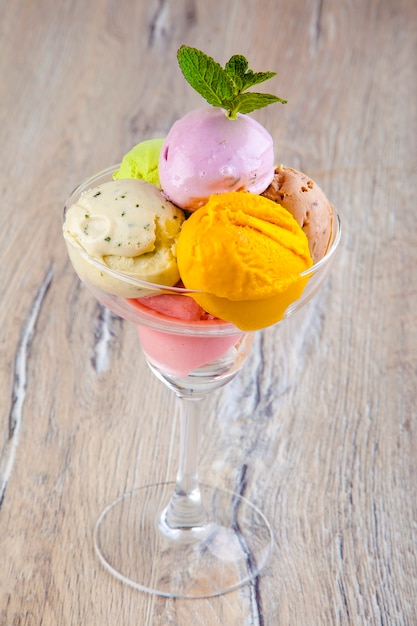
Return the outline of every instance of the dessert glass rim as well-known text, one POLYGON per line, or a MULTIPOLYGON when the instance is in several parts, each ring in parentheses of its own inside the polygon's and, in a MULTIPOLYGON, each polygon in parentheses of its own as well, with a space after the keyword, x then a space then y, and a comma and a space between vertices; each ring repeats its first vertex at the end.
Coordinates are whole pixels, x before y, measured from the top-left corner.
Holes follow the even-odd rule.
MULTIPOLYGON (((93 265, 98 269, 102 270, 111 276, 123 281, 150 291, 157 291, 173 294, 195 294, 203 293, 201 290, 172 286, 149 282, 111 268, 99 259, 88 254, 80 244, 77 244, 80 253, 93 265)), ((297 275, 300 278, 308 278, 313 275, 329 262, 337 250, 341 236, 341 223, 339 215, 333 204, 332 206, 333 214, 332 233, 328 248, 324 256, 310 267, 297 275)), ((73 197, 96 186, 96 181, 106 176, 109 176, 119 169, 121 163, 116 163, 101 170, 83 180, 74 188, 67 198, 64 205, 64 223, 66 212, 73 203, 73 197)), ((73 242, 70 243, 75 247, 73 242)))

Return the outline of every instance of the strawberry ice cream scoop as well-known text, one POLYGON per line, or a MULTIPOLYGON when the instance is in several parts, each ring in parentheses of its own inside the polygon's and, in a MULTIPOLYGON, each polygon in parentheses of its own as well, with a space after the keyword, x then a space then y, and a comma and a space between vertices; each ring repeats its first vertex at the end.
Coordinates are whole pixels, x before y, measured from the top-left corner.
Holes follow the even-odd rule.
POLYGON ((194 370, 222 357, 242 340, 245 335, 237 330, 222 334, 213 331, 224 326, 224 322, 206 313, 194 300, 187 296, 168 294, 127 300, 142 316, 144 323, 137 323, 138 334, 140 339, 142 348, 149 362, 172 375, 181 377, 186 376, 194 370), (163 329, 168 317, 172 331, 163 329), (152 319, 152 324, 146 323, 147 319, 152 319), (162 329, 157 327, 158 322, 162 325, 162 329))
POLYGON ((166 197, 176 205, 189 211, 193 211, 205 204, 210 195, 233 191, 248 191, 258 195, 270 185, 274 175, 274 160, 273 139, 264 127, 248 115, 239 114, 235 120, 227 117, 224 110, 216 107, 204 107, 193 110, 174 123, 163 144, 159 160, 159 174, 161 186, 166 197))

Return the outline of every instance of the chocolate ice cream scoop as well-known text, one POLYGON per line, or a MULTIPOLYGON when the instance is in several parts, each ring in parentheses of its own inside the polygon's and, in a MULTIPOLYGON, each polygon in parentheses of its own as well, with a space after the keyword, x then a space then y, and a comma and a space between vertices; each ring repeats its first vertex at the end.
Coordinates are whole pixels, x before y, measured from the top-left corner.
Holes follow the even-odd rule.
POLYGON ((262 195, 278 203, 289 211, 297 221, 307 236, 311 255, 315 263, 325 255, 331 238, 332 230, 332 207, 323 190, 311 179, 307 175, 292 168, 280 165, 275 168, 273 181, 262 195))

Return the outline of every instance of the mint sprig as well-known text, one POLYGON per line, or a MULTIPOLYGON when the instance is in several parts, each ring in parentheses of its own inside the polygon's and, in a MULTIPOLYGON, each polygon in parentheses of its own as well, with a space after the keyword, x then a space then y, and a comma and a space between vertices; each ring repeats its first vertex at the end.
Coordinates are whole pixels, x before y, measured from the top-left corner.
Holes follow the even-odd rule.
POLYGON ((245 114, 273 103, 278 102, 285 104, 287 101, 271 94, 252 92, 246 92, 249 88, 261 83, 275 76, 276 72, 254 72, 249 69, 247 59, 242 55, 233 55, 226 64, 224 68, 211 57, 197 49, 182 45, 177 52, 178 63, 184 76, 189 83, 210 105, 225 109, 229 118, 233 119, 237 117, 238 112, 245 114))

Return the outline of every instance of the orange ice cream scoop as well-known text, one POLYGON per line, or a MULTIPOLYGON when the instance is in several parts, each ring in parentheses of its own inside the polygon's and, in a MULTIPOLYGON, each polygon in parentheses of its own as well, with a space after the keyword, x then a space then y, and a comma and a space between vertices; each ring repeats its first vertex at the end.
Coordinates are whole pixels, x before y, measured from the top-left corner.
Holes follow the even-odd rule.
POLYGON ((307 281, 300 273, 312 266, 312 262, 307 238, 296 221, 286 209, 266 198, 245 192, 229 192, 210 196, 208 202, 194 213, 184 222, 177 244, 177 260, 181 278, 186 288, 202 291, 192 296, 210 314, 233 323, 243 330, 254 330, 271 325, 281 319, 289 305, 301 295, 307 281))

